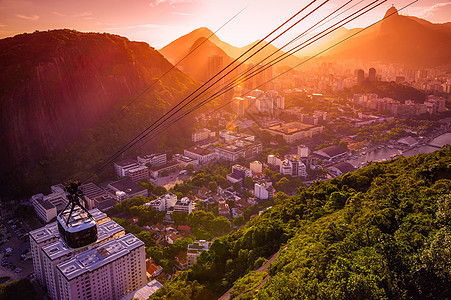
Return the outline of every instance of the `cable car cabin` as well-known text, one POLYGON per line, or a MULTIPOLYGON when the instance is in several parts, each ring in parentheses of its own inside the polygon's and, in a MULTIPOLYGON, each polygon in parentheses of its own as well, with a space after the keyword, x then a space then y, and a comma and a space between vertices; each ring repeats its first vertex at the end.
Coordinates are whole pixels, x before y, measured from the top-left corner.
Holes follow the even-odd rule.
POLYGON ((74 248, 79 248, 88 245, 97 241, 97 228, 95 220, 83 210, 80 208, 73 210, 71 215, 68 208, 57 216, 58 228, 60 235, 69 247, 74 248), (69 221, 66 220, 69 218, 69 221))

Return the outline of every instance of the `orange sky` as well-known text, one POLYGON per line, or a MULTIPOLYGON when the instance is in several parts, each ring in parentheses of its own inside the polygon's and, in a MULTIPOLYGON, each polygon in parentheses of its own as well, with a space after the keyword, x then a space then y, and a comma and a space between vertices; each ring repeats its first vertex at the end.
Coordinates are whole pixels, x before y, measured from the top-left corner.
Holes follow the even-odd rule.
MULTIPOLYGON (((160 48, 180 36, 200 27, 207 27, 214 31, 245 6, 246 10, 217 34, 223 40, 237 46, 244 46, 262 37, 310 1, 288 0, 131 0, 78 0, 74 1, 58 0, 0 0, 0 38, 11 36, 25 32, 62 28, 68 28, 82 31, 107 32, 125 36, 132 40, 146 41, 153 47, 160 48)), ((451 22, 451 0, 436 1, 426 0, 420 0, 402 13, 423 18, 436 23, 451 22)), ((387 2, 368 15, 346 26, 348 28, 365 26, 381 18, 389 7, 393 4, 398 8, 410 2, 402 0, 396 1, 392 0, 387 2)), ((336 7, 344 1, 332 0, 325 5, 323 10, 304 22, 305 27, 336 7)), ((367 4, 372 1, 364 0, 362 4, 367 4)))

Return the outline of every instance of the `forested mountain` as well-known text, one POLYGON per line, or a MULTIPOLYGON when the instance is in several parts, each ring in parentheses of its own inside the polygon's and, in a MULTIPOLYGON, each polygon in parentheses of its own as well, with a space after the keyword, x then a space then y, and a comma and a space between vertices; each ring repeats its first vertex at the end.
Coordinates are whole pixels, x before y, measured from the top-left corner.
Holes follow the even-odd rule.
POLYGON ((196 82, 183 73, 175 69, 153 85, 152 89, 141 97, 131 106, 121 110, 124 105, 128 105, 137 94, 154 82, 172 66, 160 53, 145 43, 130 41, 126 38, 110 34, 84 33, 71 30, 54 30, 20 35, 0 40, 0 139, 4 145, 0 148, 1 174, 17 183, 22 181, 16 175, 27 174, 38 162, 44 173, 35 174, 36 180, 47 178, 53 182, 58 179, 46 171, 50 168, 60 168, 71 176, 110 155, 158 116, 183 98, 196 82), (54 164, 55 156, 62 164, 54 164), (78 143, 82 137, 86 138, 82 144, 78 143))
POLYGON ((201 254, 196 264, 157 291, 150 299, 211 299, 219 296, 232 286, 231 296, 241 299, 447 299, 451 294, 451 147, 434 152, 407 158, 401 157, 389 162, 375 163, 332 180, 315 182, 310 188, 302 190, 293 197, 278 195, 273 206, 238 230, 214 240, 210 250, 201 254), (269 257, 278 252, 277 258, 267 271, 255 272, 269 257))

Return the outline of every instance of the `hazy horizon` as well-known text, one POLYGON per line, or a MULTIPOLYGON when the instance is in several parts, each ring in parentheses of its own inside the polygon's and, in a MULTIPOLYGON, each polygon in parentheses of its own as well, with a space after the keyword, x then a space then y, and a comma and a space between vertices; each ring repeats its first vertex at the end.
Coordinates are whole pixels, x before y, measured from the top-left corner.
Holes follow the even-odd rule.
MULTIPOLYGON (((274 5, 270 0, 258 1, 252 0, 244 3, 240 1, 198 0, 135 0, 127 3, 120 1, 92 1, 83 0, 76 2, 62 2, 54 0, 32 1, 22 1, 0 0, 0 14, 2 18, 0 25, 0 38, 12 37, 18 34, 64 28, 87 32, 105 32, 124 36, 131 40, 146 42, 153 47, 160 49, 174 40, 200 27, 207 27, 214 32, 240 10, 245 9, 242 13, 216 34, 220 39, 234 46, 241 47, 260 39, 271 30, 309 2, 289 0, 277 4, 277 9, 273 10, 274 5)), ((416 2, 400 14, 422 18, 434 23, 445 23, 451 21, 451 2, 426 0, 416 2)), ((349 28, 364 27, 381 19, 388 8, 393 5, 399 9, 410 2, 402 0, 385 3, 363 18, 359 18, 344 27, 349 28)), ((338 7, 341 2, 334 0, 324 5, 318 12, 307 19, 303 23, 305 27, 311 25, 327 12, 338 7)), ((360 6, 367 5, 371 1, 361 1, 360 6)), ((358 0, 349 5, 359 4, 358 0)), ((315 5, 323 3, 319 0, 315 5)))

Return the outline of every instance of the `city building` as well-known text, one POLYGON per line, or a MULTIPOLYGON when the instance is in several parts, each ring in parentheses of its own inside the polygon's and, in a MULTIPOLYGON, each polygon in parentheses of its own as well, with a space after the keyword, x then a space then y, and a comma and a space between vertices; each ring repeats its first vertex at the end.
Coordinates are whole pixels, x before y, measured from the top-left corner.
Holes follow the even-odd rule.
POLYGON ((279 168, 282 164, 282 161, 278 156, 272 155, 268 155, 267 159, 267 163, 270 165, 275 166, 279 166, 279 168))
POLYGON ((254 157, 258 155, 262 152, 262 144, 259 142, 254 142, 244 139, 240 139, 226 145, 216 147, 215 152, 218 160, 232 161, 236 161, 240 158, 244 158, 246 159, 254 157))
POLYGON ((211 131, 205 128, 196 131, 192 133, 191 138, 193 142, 196 142, 204 140, 209 138, 211 134, 211 131))
POLYGON ((37 215, 43 222, 47 223, 56 217, 58 213, 64 209, 68 202, 64 188, 62 185, 55 185, 51 187, 51 193, 46 196, 42 194, 38 194, 31 196, 30 200, 35 210, 37 215))
POLYGON ((154 279, 138 289, 120 299, 123 300, 131 300, 133 299, 146 300, 154 293, 160 288, 162 287, 162 284, 158 281, 154 279))
POLYGON ((215 150, 211 150, 206 148, 195 147, 191 147, 193 148, 185 149, 184 152, 184 156, 186 156, 193 159, 198 161, 202 165, 211 163, 213 161, 217 158, 215 150))
POLYGON ((194 241, 194 243, 193 244, 189 244, 187 250, 187 254, 188 266, 192 266, 197 260, 197 257, 204 251, 208 251, 209 248, 211 243, 204 240, 200 240, 198 241, 194 241))
POLYGON ((145 255, 145 246, 143 242, 130 233, 124 236, 105 243, 93 249, 85 251, 68 260, 57 265, 57 276, 60 287, 60 300, 85 299, 120 299, 136 290, 140 287, 146 284, 145 255))
POLYGON ((250 167, 249 168, 252 172, 253 174, 260 173, 263 171, 263 164, 259 161, 254 161, 250 163, 250 167))
POLYGON ((146 166, 140 165, 139 165, 125 169, 125 176, 129 178, 130 178, 130 180, 137 183, 138 182, 146 180, 149 180, 149 168, 146 166))
POLYGON ((183 197, 183 198, 177 201, 176 202, 174 205, 174 212, 184 212, 188 213, 188 214, 192 212, 192 207, 193 203, 192 202, 189 198, 185 197, 183 197))
POLYGON ((191 165, 195 166, 199 165, 199 161, 196 159, 183 155, 178 154, 174 154, 173 156, 173 160, 176 160, 182 168, 187 168, 185 167, 189 164, 193 164, 191 165))
POLYGON ((115 198, 114 198, 109 194, 103 195, 101 195, 95 198, 94 199, 93 204, 94 202, 94 207, 99 209, 102 211, 106 211, 114 207, 114 206, 117 202, 115 198))
POLYGON ((272 199, 275 193, 275 190, 271 182, 263 182, 261 183, 255 183, 254 186, 254 196, 259 199, 272 199))
POLYGON ((94 201, 97 197, 107 196, 110 194, 103 189, 91 182, 92 183, 83 184, 80 188, 83 193, 86 205, 85 204, 86 208, 91 209, 96 208, 94 201))
POLYGON ((330 174, 334 177, 337 177, 347 173, 355 170, 354 166, 347 162, 341 162, 336 164, 335 164, 327 168, 328 169, 330 174))
POLYGON ((113 197, 119 202, 125 199, 134 197, 135 196, 140 196, 147 197, 148 193, 147 189, 136 183, 127 178, 120 180, 109 184, 108 186, 111 190, 113 194, 113 197))
POLYGON ((318 150, 313 152, 313 153, 317 155, 322 159, 324 159, 330 161, 335 159, 344 158, 347 156, 347 150, 339 146, 330 146, 328 147, 322 148, 318 150))
POLYGON ((120 179, 126 177, 126 170, 129 168, 131 168, 139 166, 138 162, 135 160, 131 159, 127 159, 122 161, 116 162, 114 163, 114 167, 115 173, 118 179, 120 179))
POLYGON ((171 193, 167 193, 167 194, 159 196, 159 198, 151 201, 150 200, 149 205, 152 207, 157 211, 167 211, 167 210, 175 205, 177 201, 177 197, 175 194, 171 193))
POLYGON ((376 81, 376 72, 375 68, 370 68, 369 71, 368 80, 371 81, 376 81))
POLYGON ((280 166, 280 173, 283 175, 290 175, 294 177, 302 177, 306 178, 307 176, 307 169, 305 165, 298 156, 294 155, 286 155, 284 160, 280 166))
POLYGON ((286 142, 291 144, 297 141, 312 137, 323 132, 324 128, 323 126, 316 126, 299 122, 292 122, 279 125, 273 126, 263 129, 270 134, 276 136, 282 136, 285 141, 286 142))
MULTIPOLYGON (((220 72, 223 68, 223 57, 220 55, 212 55, 208 57, 207 76, 207 80, 211 79, 213 77, 220 72)), ((220 83, 222 83, 224 79, 221 79, 220 83)), ((215 79, 219 79, 220 76, 219 76, 215 79)))
MULTIPOLYGON (((33 266, 36 277, 38 281, 42 286, 46 286, 45 275, 44 271, 43 258, 42 248, 48 245, 60 241, 60 235, 58 229, 57 222, 53 222, 41 228, 34 230, 29 233, 30 239, 30 249, 32 254, 33 260, 33 266)), ((100 225, 109 221, 110 219, 106 214, 97 209, 89 210, 97 225, 100 225)))
POLYGON ((166 164, 167 162, 167 157, 166 153, 155 153, 157 154, 152 154, 140 156, 137 157, 138 163, 141 165, 145 165, 150 164, 150 166, 154 167, 158 167, 166 164))

